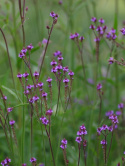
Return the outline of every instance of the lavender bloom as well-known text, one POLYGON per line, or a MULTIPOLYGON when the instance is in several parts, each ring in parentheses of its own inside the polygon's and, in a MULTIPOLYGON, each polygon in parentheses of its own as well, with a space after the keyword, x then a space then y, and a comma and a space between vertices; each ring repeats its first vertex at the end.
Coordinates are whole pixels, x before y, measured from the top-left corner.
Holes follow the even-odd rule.
POLYGON ((27 46, 27 50, 29 50, 33 49, 33 48, 32 44, 31 44, 27 46))
POLYGON ((97 132, 100 136, 100 134, 102 130, 102 128, 100 127, 98 129, 97 127, 97 132))
POLYGON ((55 66, 57 63, 54 59, 50 64, 53 66, 55 66))
POLYGON ((105 20, 104 22, 104 18, 103 20, 102 18, 98 21, 102 24, 104 24, 105 20))
POLYGON ((62 61, 63 59, 62 55, 61 57, 60 55, 58 58, 59 61, 62 61))
POLYGON ((9 107, 8 109, 7 107, 7 112, 11 112, 13 109, 13 107, 9 107))
POLYGON ((7 100, 7 96, 3 95, 4 96, 0 99, 7 100))
POLYGON ((68 66, 64 67, 63 68, 64 73, 69 71, 68 66))
POLYGON ((121 109, 125 108, 124 107, 124 105, 125 104, 122 103, 118 104, 118 108, 121 109))
POLYGON ((42 95, 42 97, 47 97, 47 93, 45 92, 43 92, 42 95))
POLYGON ((108 129, 109 132, 112 132, 113 131, 113 127, 111 126, 109 126, 108 129))
POLYGON ((112 36, 113 41, 114 40, 118 37, 114 34, 112 36))
POLYGON ((69 81, 70 80, 66 78, 62 81, 65 83, 68 83, 69 81))
POLYGON ((104 33, 107 29, 107 26, 105 26, 107 25, 103 26, 104 33))
POLYGON ((56 15, 53 11, 50 13, 50 15, 53 19, 56 15))
POLYGON ((68 75, 73 76, 74 74, 74 72, 70 71, 68 74, 68 75))
POLYGON ((26 88, 30 90, 31 90, 32 86, 33 85, 28 85, 26 88))
POLYGON ((125 155, 125 150, 123 154, 125 155))
POLYGON ((64 144, 62 144, 61 143, 60 148, 65 149, 68 147, 64 144))
POLYGON ((35 73, 32 74, 36 77, 40 76, 39 75, 39 74, 36 70, 35 73))
POLYGON ((109 31, 106 35, 107 40, 108 39, 111 39, 112 37, 111 31, 110 33, 109 31))
POLYGON ((62 1, 62 0, 60 0, 59 3, 61 6, 63 2, 62 1))
POLYGON ((51 72, 56 73, 57 71, 56 67, 53 67, 51 70, 51 72))
POLYGON ((46 111, 46 115, 47 115, 51 116, 53 112, 53 111, 54 110, 50 109, 46 111))
POLYGON ((50 121, 45 118, 47 117, 44 117, 40 120, 42 120, 42 124, 46 125, 44 126, 48 125, 49 122, 50 121))
POLYGON ((14 122, 16 121, 12 120, 8 122, 10 123, 9 124, 12 126, 16 123, 14 122))
POLYGON ((97 37, 93 40, 96 42, 99 42, 100 41, 99 37, 97 37))
POLYGON ((117 33, 116 32, 116 31, 113 27, 111 30, 112 35, 113 34, 117 33))
POLYGON ((115 112, 113 110, 106 112, 106 114, 104 115, 109 116, 111 115, 115 112))
POLYGON ((37 159, 33 157, 30 159, 31 164, 32 163, 33 163, 37 161, 37 159))
POLYGON ((84 39, 84 37, 82 36, 78 39, 82 42, 84 39))
POLYGON ((25 72, 23 75, 24 78, 27 78, 29 75, 29 73, 25 72))
POLYGON ((84 124, 81 126, 80 127, 81 130, 86 130, 86 128, 84 124))
POLYGON ((125 36, 125 27, 120 30, 123 36, 124 34, 125 36))
POLYGON ((25 163, 23 164, 21 165, 23 166, 27 166, 27 164, 25 163))
POLYGON ((113 64, 114 62, 114 58, 112 57, 110 57, 108 61, 109 61, 109 64, 113 64))
POLYGON ((101 142, 102 145, 106 145, 107 143, 108 142, 103 139, 101 142))
POLYGON ((44 38, 42 41, 42 44, 47 44, 48 40, 44 38))
POLYGON ((98 20, 94 17, 92 17, 91 20, 92 22, 96 22, 98 20))
POLYGON ((5 166, 7 163, 4 159, 1 163, 2 166, 5 166))
POLYGON ((93 30, 95 29, 95 26, 91 24, 89 28, 93 30))
POLYGON ((78 137, 79 136, 83 135, 83 131, 81 130, 80 129, 77 133, 78 137))
POLYGON ((57 50, 57 51, 52 54, 56 57, 57 56, 61 56, 63 54, 61 52, 57 50))
POLYGON ((52 78, 48 77, 48 79, 46 80, 49 84, 50 83, 52 82, 52 78))
POLYGON ((75 39, 75 35, 74 34, 70 34, 70 39, 73 40, 75 39))
POLYGON ((28 95, 29 93, 28 89, 27 91, 26 89, 24 92, 25 95, 28 95))
POLYGON ((81 137, 76 137, 76 140, 75 141, 79 143, 81 143, 82 139, 81 137))
POLYGON ((38 99, 39 101, 39 98, 36 94, 34 97, 33 95, 33 99, 36 103, 38 99))
POLYGON ((97 31, 99 32, 104 30, 102 28, 101 26, 98 26, 96 30, 97 31))
POLYGON ((43 83, 41 82, 40 82, 37 84, 39 88, 42 88, 43 87, 43 83))
POLYGON ((4 161, 7 163, 10 163, 11 161, 12 160, 7 157, 4 161))
POLYGON ((25 54, 26 54, 27 50, 28 49, 24 48, 20 51, 25 54))
POLYGON ((57 70, 61 70, 62 68, 62 66, 61 65, 57 65, 56 68, 57 70))
POLYGON ((19 73, 18 72, 17 76, 20 80, 21 79, 23 75, 19 73))
POLYGON ((77 32, 76 32, 74 35, 76 39, 79 35, 77 32))
POLYGON ((122 114, 121 111, 116 111, 116 115, 119 116, 122 114))
POLYGON ((98 84, 97 85, 97 90, 103 89, 102 88, 102 84, 100 83, 98 84))
POLYGON ((30 98, 29 101, 29 103, 34 103, 34 102, 33 98, 30 98))
POLYGON ((67 140, 64 138, 61 142, 61 143, 66 145, 67 144, 67 140))
POLYGON ((20 58, 22 58, 26 55, 24 53, 20 52, 19 55, 20 58))
POLYGON ((101 129, 105 131, 108 130, 108 126, 104 124, 101 128, 101 129))
POLYGON ((83 135, 86 135, 87 133, 87 132, 84 128, 83 130, 83 135))

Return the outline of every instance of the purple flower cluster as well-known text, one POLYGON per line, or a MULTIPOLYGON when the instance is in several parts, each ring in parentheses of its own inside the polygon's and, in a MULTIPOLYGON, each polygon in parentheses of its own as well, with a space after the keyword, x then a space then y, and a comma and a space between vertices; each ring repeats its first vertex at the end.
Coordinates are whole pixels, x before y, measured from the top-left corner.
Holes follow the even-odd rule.
POLYGON ((83 141, 83 146, 86 146, 87 144, 87 142, 84 138, 84 137, 87 133, 86 127, 85 127, 83 123, 82 127, 81 125, 78 132, 77 130, 77 136, 75 141, 79 144, 83 141))
POLYGON ((49 120, 47 120, 47 118, 43 116, 39 119, 43 122, 41 123, 45 125, 45 126, 49 124, 49 120))
POLYGON ((97 90, 99 90, 99 92, 102 88, 102 84, 100 83, 98 84, 97 85, 97 90))
POLYGON ((108 127, 108 126, 104 124, 103 126, 98 128, 97 131, 97 132, 99 136, 102 132, 103 135, 110 133, 108 132, 111 132, 113 131, 113 127, 111 126, 108 127), (107 131, 108 133, 106 133, 107 131), (104 132, 103 133, 103 131, 104 131, 104 132))
POLYGON ((32 48, 33 50, 33 48, 32 44, 31 44, 26 47, 28 48, 23 48, 19 54, 20 59, 21 58, 25 57, 27 50, 29 50, 29 52, 32 48))
POLYGON ((114 58, 112 57, 110 57, 108 61, 110 63, 108 64, 113 64, 114 62, 114 58))
POLYGON ((32 163, 36 163, 37 159, 33 157, 30 159, 31 164, 32 163))
POLYGON ((73 40, 78 40, 78 36, 79 38, 79 42, 80 40, 81 42, 85 39, 84 38, 83 36, 79 37, 79 35, 77 32, 74 34, 70 34, 70 39, 73 40))
POLYGON ((65 138, 61 141, 62 145, 61 143, 60 148, 64 149, 63 150, 67 148, 67 142, 68 142, 65 138))
POLYGON ((124 34, 125 36, 125 27, 124 27, 120 30, 123 36, 124 34))
POLYGON ((1 162, 1 165, 3 166, 7 166, 11 161, 12 160, 7 157, 6 159, 1 162))
POLYGON ((115 125, 119 123, 118 118, 115 114, 113 114, 109 116, 109 118, 112 122, 113 125, 115 125))
POLYGON ((106 35, 106 38, 110 40, 115 40, 117 37, 115 33, 116 33, 116 31, 113 27, 106 35))

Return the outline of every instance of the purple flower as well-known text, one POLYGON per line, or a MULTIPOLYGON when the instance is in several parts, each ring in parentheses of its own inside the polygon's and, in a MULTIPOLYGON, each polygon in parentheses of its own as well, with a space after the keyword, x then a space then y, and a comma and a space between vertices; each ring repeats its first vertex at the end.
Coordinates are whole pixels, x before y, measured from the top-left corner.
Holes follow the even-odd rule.
POLYGON ((108 129, 109 132, 112 132, 113 131, 113 127, 111 126, 109 126, 108 129))
POLYGON ((26 89, 24 92, 25 95, 28 95, 29 93, 28 89, 27 91, 26 89))
POLYGON ((8 109, 7 107, 7 112, 11 112, 13 109, 13 107, 9 107, 8 109))
POLYGON ((112 57, 110 57, 108 61, 109 61, 109 64, 113 64, 114 62, 114 58, 112 57))
POLYGON ((8 122, 10 123, 9 124, 12 126, 16 123, 14 122, 16 121, 12 120, 8 122))
POLYGON ((33 95, 33 99, 36 103, 38 99, 39 101, 39 98, 36 94, 34 97, 33 95))
POLYGON ((53 19, 56 15, 53 11, 50 13, 50 15, 53 19))
POLYGON ((100 134, 102 130, 102 128, 100 127, 96 129, 98 130, 97 131, 99 135, 100 135, 100 134))
POLYGON ((51 72, 56 73, 57 71, 56 67, 53 67, 51 70, 51 72))
POLYGON ((60 55, 58 58, 59 61, 62 61, 63 59, 62 55, 61 57, 60 55))
POLYGON ((50 109, 46 111, 46 115, 47 115, 51 116, 53 112, 53 111, 54 110, 50 109))
POLYGON ((111 115, 115 112, 113 110, 106 112, 106 114, 104 115, 109 116, 111 115))
POLYGON ((40 76, 39 75, 39 74, 36 70, 35 73, 32 74, 36 77, 40 76))
POLYGON ((73 76, 74 74, 74 72, 70 71, 68 74, 68 75, 73 76))
POLYGON ((76 137, 76 140, 75 141, 79 143, 81 143, 82 139, 81 137, 76 137))
POLYGON ((117 120, 117 115, 112 121, 112 123, 116 124, 119 123, 118 118, 117 120))
POLYGON ((33 163, 37 161, 37 159, 33 157, 30 159, 31 164, 32 163, 33 163))
POLYGON ((102 88, 102 84, 100 83, 98 84, 97 85, 97 90, 103 89, 102 88))
POLYGON ((23 164, 21 165, 23 166, 27 166, 27 164, 25 163, 23 164))
POLYGON ((23 75, 24 78, 27 78, 29 75, 29 73, 25 72, 23 75))
POLYGON ((48 125, 49 121, 49 119, 48 121, 46 117, 41 117, 43 118, 39 120, 42 120, 42 124, 46 125, 44 126, 48 125))
POLYGON ((105 20, 104 22, 104 18, 103 20, 102 18, 98 21, 102 24, 104 24, 105 20))
POLYGON ((98 20, 94 17, 92 17, 91 20, 92 22, 96 22, 98 20))
POLYGON ((76 32, 74 35, 76 39, 79 35, 77 32, 76 32))
POLYGON ((61 56, 63 54, 58 50, 52 54, 56 57, 57 56, 61 56))
POLYGON ((7 100, 7 96, 3 95, 4 96, 0 99, 7 100))
POLYGON ((30 90, 31 90, 32 86, 33 85, 28 85, 26 88, 30 90))
POLYGON ((83 131, 81 130, 80 129, 77 133, 78 137, 79 136, 83 135, 83 131))
POLYGON ((57 63, 54 59, 50 64, 53 66, 55 66, 57 63))
POLYGON ((26 55, 24 53, 20 52, 19 55, 20 58, 22 58, 26 55))
POLYGON ((48 40, 44 38, 42 41, 42 44, 46 44, 48 40))
POLYGON ((87 145, 87 140, 84 140, 83 142, 83 146, 86 147, 87 145))
POLYGON ((111 31, 110 33, 109 31, 106 35, 107 40, 108 39, 111 39, 112 37, 111 31))
POLYGON ((84 128, 83 130, 83 135, 86 135, 87 133, 87 132, 84 128))
POLYGON ((31 44, 27 46, 27 50, 29 50, 33 49, 33 48, 32 44, 31 44))
POLYGON ((33 98, 30 98, 29 101, 29 103, 34 103, 34 102, 33 98))
POLYGON ((84 124, 81 126, 80 127, 81 130, 86 130, 86 128, 84 124))
POLYGON ((113 41, 114 40, 118 37, 114 34, 112 36, 113 41))
POLYGON ((123 154, 125 155, 125 150, 123 154))
POLYGON ((61 70, 62 68, 62 66, 61 65, 57 65, 56 68, 57 70, 61 70))
POLYGON ((121 109, 125 108, 124 107, 124 105, 125 104, 122 103, 118 104, 118 108, 121 109))
POLYGON ((61 143, 60 148, 65 149, 68 147, 64 144, 62 144, 61 143))
POLYGON ((23 75, 19 73, 18 72, 17 76, 20 80, 21 79, 23 75))
POLYGON ((106 145, 108 143, 103 139, 101 142, 102 145, 106 145))
POLYGON ((111 30, 112 35, 113 34, 117 33, 116 32, 116 31, 113 27, 111 30))
POLYGON ((75 35, 74 34, 70 34, 70 39, 73 40, 75 39, 75 35))
POLYGON ((64 73, 69 71, 68 66, 64 67, 63 68, 64 73))
POLYGON ((66 78, 62 81, 65 83, 68 83, 69 81, 70 80, 66 78))
POLYGON ((61 5, 63 3, 62 0, 60 0, 59 3, 61 5))
POLYGON ((52 82, 52 78, 48 77, 48 79, 46 80, 49 84, 50 83, 52 82))
POLYGON ((107 29, 107 26, 105 26, 107 25, 103 26, 104 33, 107 29))
POLYGON ((67 144, 67 140, 64 138, 61 142, 61 143, 66 145, 67 144))
POLYGON ((84 37, 82 36, 78 39, 82 42, 84 39, 84 37))
POLYGON ((93 40, 96 42, 99 42, 100 41, 99 37, 97 37, 93 40))
POLYGON ((43 83, 41 82, 40 82, 37 84, 39 88, 42 88, 43 87, 43 83))
POLYGON ((125 27, 120 30, 123 36, 124 34, 125 36, 125 27))
POLYGON ((95 27, 92 23, 89 28, 93 30, 95 29, 95 27))
POLYGON ((119 116, 122 114, 121 111, 116 111, 116 115, 119 116))
POLYGON ((43 92, 42 95, 42 97, 47 97, 47 93, 45 92, 43 92))
POLYGON ((2 166, 5 166, 7 163, 4 159, 1 163, 2 166))
POLYGON ((108 126, 104 124, 101 128, 101 129, 105 131, 108 130, 108 126))
POLYGON ((27 50, 28 49, 24 48, 20 51, 25 54, 26 54, 27 50))
POLYGON ((102 28, 101 26, 98 26, 96 30, 97 31, 99 32, 104 30, 102 28))

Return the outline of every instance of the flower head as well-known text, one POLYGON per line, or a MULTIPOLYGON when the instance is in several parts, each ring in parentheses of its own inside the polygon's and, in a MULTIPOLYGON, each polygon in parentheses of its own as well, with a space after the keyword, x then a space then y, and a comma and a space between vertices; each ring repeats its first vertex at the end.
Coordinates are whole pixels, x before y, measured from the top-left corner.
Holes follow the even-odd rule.
POLYGON ((108 61, 109 61, 109 64, 113 64, 114 62, 114 58, 112 57, 110 57, 108 61))
POLYGON ((31 44, 27 46, 27 50, 29 50, 33 49, 33 48, 32 44, 31 44))
POLYGON ((121 109, 125 108, 124 107, 124 105, 125 104, 122 103, 118 104, 118 108, 121 109))
POLYGON ((102 145, 106 145, 108 143, 103 139, 101 142, 102 145))
POLYGON ((97 90, 101 90, 102 88, 102 84, 100 83, 98 84, 97 85, 97 90))
POLYGON ((89 28, 93 30, 95 29, 95 27, 92 23, 89 28))
POLYGON ((27 166, 27 164, 25 163, 23 164, 21 165, 23 166, 27 166))
POLYGON ((36 103, 38 99, 39 101, 39 98, 36 94, 34 97, 33 95, 33 99, 36 103))
POLYGON ((18 72, 17 76, 20 80, 21 79, 23 75, 19 73, 18 72))
POLYGON ((40 82, 37 84, 39 88, 42 88, 44 84, 41 82, 40 82))
POLYGON ((54 59, 50 64, 53 66, 55 66, 57 63, 54 59))
POLYGON ((68 66, 64 67, 63 68, 64 73, 69 71, 68 66))
POLYGON ((46 111, 46 115, 47 115, 51 116, 53 112, 53 111, 54 110, 50 109, 46 111))
POLYGON ((70 80, 66 78, 62 81, 65 83, 68 83, 69 81, 70 80))
POLYGON ((47 93, 45 92, 43 92, 42 95, 42 97, 47 97, 47 93))
POLYGON ((91 20, 92 22, 96 22, 98 20, 94 17, 92 17, 91 20))
POLYGON ((52 82, 52 78, 48 77, 48 79, 46 80, 49 84, 50 83, 52 82))
POLYGON ((20 58, 22 58, 26 55, 22 52, 20 52, 19 55, 20 58))
POLYGON ((8 109, 7 107, 7 112, 11 112, 13 109, 13 107, 9 107, 8 109))
POLYGON ((81 143, 82 139, 81 137, 76 137, 76 140, 75 141, 79 143, 81 143))
POLYGON ((64 138, 61 142, 61 143, 66 145, 68 141, 64 138))
POLYGON ((53 11, 50 13, 50 15, 53 19, 56 15, 53 11))
POLYGON ((57 56, 61 56, 63 54, 58 50, 52 54, 56 57, 57 56))
POLYGON ((24 48, 20 51, 25 54, 26 54, 27 50, 28 49, 24 48))
POLYGON ((82 36, 80 36, 79 40, 82 42, 84 39, 84 37, 82 36))
POLYGON ((104 24, 105 20, 104 22, 104 18, 103 20, 102 18, 98 21, 102 24, 104 24))
POLYGON ((125 27, 120 30, 123 36, 124 34, 125 36, 125 27))
POLYGON ((12 120, 8 122, 10 123, 9 124, 12 126, 16 123, 14 122, 16 121, 12 120))
POLYGON ((45 126, 48 125, 49 121, 49 119, 48 121, 46 117, 42 117, 42 118, 39 119, 43 122, 41 123, 45 125, 45 126))
POLYGON ((23 75, 24 78, 27 78, 29 75, 29 73, 25 72, 23 75))
POLYGON ((32 157, 30 160, 31 163, 34 163, 38 160, 36 158, 32 157))

